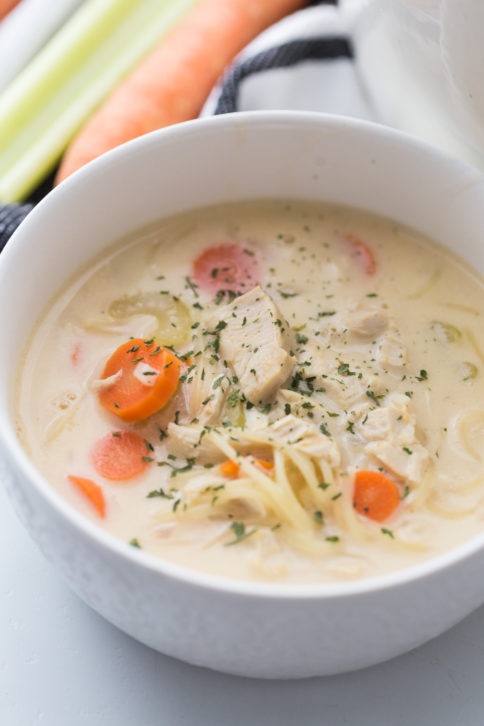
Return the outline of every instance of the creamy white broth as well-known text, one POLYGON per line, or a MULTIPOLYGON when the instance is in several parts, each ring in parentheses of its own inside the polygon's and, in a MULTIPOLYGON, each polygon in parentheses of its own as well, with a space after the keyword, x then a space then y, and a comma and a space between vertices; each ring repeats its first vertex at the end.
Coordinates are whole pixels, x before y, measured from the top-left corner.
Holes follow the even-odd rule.
POLYGON ((484 518, 481 450, 484 436, 483 323, 483 285, 478 276, 447 250, 394 222, 347 208, 294 201, 258 201, 197 210, 164 221, 120 243, 72 282, 53 303, 35 329, 19 379, 18 414, 20 436, 31 458, 60 494, 88 517, 126 542, 180 564, 233 578, 294 582, 320 582, 366 577, 412 565, 458 544, 483 529, 484 518), (168 405, 145 420, 128 424, 100 406, 97 386, 106 361, 117 347, 131 338, 151 339, 154 335, 160 345, 169 345, 183 361, 182 380, 168 405), (134 429, 147 443, 145 471, 127 481, 112 481, 100 475, 90 456, 96 442, 110 433, 134 429), (208 246, 239 245, 253 267, 240 296, 215 296, 222 271, 213 267, 211 291, 196 283, 192 263, 208 246), (357 512, 353 505, 354 476, 357 470, 381 471, 398 486, 399 501, 395 511, 381 522, 357 512), (107 505, 101 518, 87 498, 66 478, 71 475, 88 478, 101 487, 107 505), (240 375, 243 346, 256 367, 240 375), (269 326, 260 332, 261 345, 254 343, 266 312, 269 326), (223 468, 231 458, 239 464, 236 474, 223 468), (253 457, 275 463, 272 469, 262 467, 253 457), (281 373, 264 365, 280 359, 281 373))

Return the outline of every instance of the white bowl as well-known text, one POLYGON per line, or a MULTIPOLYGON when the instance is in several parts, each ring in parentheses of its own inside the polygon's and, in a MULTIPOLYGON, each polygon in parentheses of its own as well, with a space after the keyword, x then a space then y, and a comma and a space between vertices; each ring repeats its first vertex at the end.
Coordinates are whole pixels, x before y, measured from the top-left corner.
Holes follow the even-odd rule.
POLYGON ((308 113, 260 112, 198 120, 156 132, 116 149, 78 172, 53 191, 31 212, 0 256, 0 287, 4 301, 0 311, 0 323, 4 344, 0 348, 0 428, 7 487, 16 511, 40 548, 87 603, 122 630, 163 653, 226 672, 249 676, 281 678, 331 674, 364 667, 403 653, 444 631, 484 602, 484 534, 424 564, 397 573, 350 583, 300 587, 232 581, 183 569, 129 546, 102 531, 63 501, 25 455, 15 430, 14 396, 20 356, 37 317, 52 296, 74 272, 114 240, 167 214, 215 202, 258 197, 295 197, 344 203, 389 216, 439 240, 484 272, 483 230, 484 178, 478 172, 402 134, 362 122, 308 113))

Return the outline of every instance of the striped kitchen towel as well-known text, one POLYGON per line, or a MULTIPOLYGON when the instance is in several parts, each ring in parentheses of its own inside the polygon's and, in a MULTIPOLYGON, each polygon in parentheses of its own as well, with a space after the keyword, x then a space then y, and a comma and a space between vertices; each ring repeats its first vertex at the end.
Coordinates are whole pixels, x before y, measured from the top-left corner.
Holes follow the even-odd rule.
MULTIPOLYGON (((352 38, 352 30, 359 7, 364 0, 320 0, 287 17, 260 35, 238 56, 209 96, 201 116, 249 110, 305 110, 356 117, 368 120, 377 120, 358 73, 352 38)), ((0 251, 4 247, 13 232, 49 187, 47 182, 28 204, 0 206, 0 251)))
POLYGON ((289 16, 264 32, 241 53, 213 90, 201 115, 253 110, 304 110, 337 114, 371 120, 377 120, 359 73, 352 40, 353 30, 364 0, 348 0, 341 2, 329 2, 314 4, 289 16))
POLYGON ((18 226, 25 218, 34 206, 33 204, 26 204, 22 205, 18 204, 10 204, 6 205, 0 205, 0 252, 4 247, 8 240, 18 226))

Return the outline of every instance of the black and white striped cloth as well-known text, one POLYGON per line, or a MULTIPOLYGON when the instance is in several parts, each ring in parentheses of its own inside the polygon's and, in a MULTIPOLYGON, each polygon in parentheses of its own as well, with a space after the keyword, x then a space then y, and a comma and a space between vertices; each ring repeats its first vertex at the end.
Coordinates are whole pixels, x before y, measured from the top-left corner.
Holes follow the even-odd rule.
POLYGON ((213 90, 201 115, 253 110, 305 110, 350 116, 376 121, 374 111, 366 95, 364 85, 360 78, 354 51, 352 36, 356 18, 364 0, 343 3, 329 2, 314 4, 289 16, 267 30, 246 47, 213 90))
MULTIPOLYGON (((320 0, 320 2, 309 2, 307 7, 287 17, 264 32, 242 51, 211 93, 202 111, 202 116, 251 110, 307 110, 377 120, 360 78, 352 40, 352 29, 359 0, 354 0, 344 7, 336 0, 320 0)), ((39 197, 39 192, 24 205, 0 205, 0 251, 4 247, 12 233, 33 207, 39 197)), ((44 184, 40 196, 48 190, 48 185, 44 184)))

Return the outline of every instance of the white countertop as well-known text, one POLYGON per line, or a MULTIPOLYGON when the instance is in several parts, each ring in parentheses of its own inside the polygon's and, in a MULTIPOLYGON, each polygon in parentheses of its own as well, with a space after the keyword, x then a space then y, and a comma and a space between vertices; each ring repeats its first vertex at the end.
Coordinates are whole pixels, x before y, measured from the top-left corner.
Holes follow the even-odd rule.
POLYGON ((0 484, 0 725, 7 726, 179 726, 315 726, 321 724, 367 726, 479 726, 484 718, 484 607, 441 637, 411 653, 376 667, 344 675, 295 681, 263 681, 233 677, 190 666, 161 655, 140 644, 108 624, 74 595, 36 548, 17 519, 0 484))

